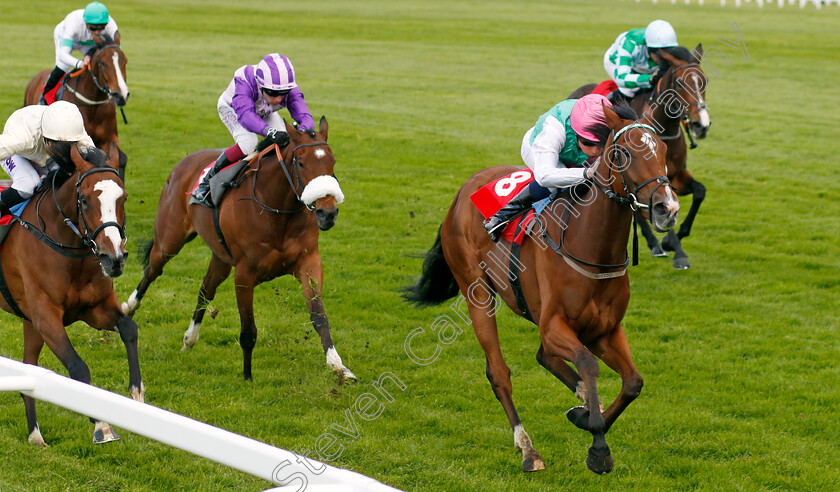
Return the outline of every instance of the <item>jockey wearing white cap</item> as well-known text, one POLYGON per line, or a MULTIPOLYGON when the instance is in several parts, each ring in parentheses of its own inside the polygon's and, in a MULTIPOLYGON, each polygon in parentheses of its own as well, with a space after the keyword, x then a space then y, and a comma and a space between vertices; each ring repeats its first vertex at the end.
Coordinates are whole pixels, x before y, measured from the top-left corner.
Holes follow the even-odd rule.
MULTIPOLYGON (((606 52, 604 56, 604 66, 607 73, 618 85, 620 94, 630 99, 641 89, 650 88, 657 73, 660 60, 658 49, 678 47, 677 36, 671 24, 663 20, 653 20, 647 27, 630 30, 619 35, 613 44, 606 52)), ((613 93, 609 98, 613 100, 613 93)))
POLYGON ((272 143, 278 143, 282 149, 289 141, 282 118, 276 112, 283 107, 287 108, 292 118, 297 121, 299 130, 315 130, 315 124, 302 94, 297 85, 293 66, 288 58, 277 53, 267 55, 256 65, 246 65, 235 71, 233 79, 218 100, 217 109, 221 119, 232 135, 236 143, 224 151, 199 185, 194 193, 195 199, 208 205, 209 179, 226 166, 241 159, 254 152, 261 137, 270 138, 272 143))
POLYGON ((70 162, 69 150, 71 144, 77 145, 82 153, 87 153, 82 149, 94 147, 94 143, 85 131, 83 119, 76 105, 65 101, 57 101, 48 107, 37 105, 23 107, 12 114, 6 122, 3 133, 0 137, 0 163, 3 169, 13 180, 12 186, 0 192, 0 210, 5 211, 31 197, 41 178, 34 166, 44 167, 49 157, 65 162, 70 162))

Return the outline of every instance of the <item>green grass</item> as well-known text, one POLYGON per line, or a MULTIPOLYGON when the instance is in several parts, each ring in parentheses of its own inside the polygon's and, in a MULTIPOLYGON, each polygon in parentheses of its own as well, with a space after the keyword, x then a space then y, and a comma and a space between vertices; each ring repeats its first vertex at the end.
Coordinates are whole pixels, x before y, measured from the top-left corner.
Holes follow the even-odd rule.
MULTIPOLYGON (((199 343, 191 352, 179 352, 209 256, 200 240, 188 245, 152 287, 135 319, 140 326, 141 365, 149 403, 289 450, 310 450, 332 424, 345 425, 344 413, 381 373, 391 371, 407 385, 374 421, 358 421, 359 437, 337 435, 344 450, 334 463, 408 490, 755 490, 840 488, 836 459, 840 446, 840 397, 837 340, 840 299, 837 111, 840 70, 840 9, 728 7, 643 2, 363 1, 278 2, 169 0, 109 2, 122 31, 131 96, 119 137, 128 156, 128 247, 150 237, 160 189, 174 163, 193 149, 228 146, 231 139, 215 112, 216 100, 237 67, 277 50, 291 57, 313 116, 327 115, 338 176, 347 197, 335 228, 320 237, 325 271, 325 303, 337 349, 361 382, 340 388, 326 365, 296 281, 284 277, 258 287, 255 300, 259 337, 254 356, 254 383, 242 383, 237 314, 231 281, 224 283, 213 303, 220 315, 205 322, 199 343), (500 332, 522 422, 549 466, 545 472, 523 475, 505 415, 484 377, 484 356, 469 328, 430 365, 415 365, 403 351, 404 338, 416 327, 428 328, 448 307, 414 311, 395 292, 419 275, 420 261, 406 257, 428 249, 456 190, 473 172, 490 165, 519 163, 519 141, 538 116, 581 84, 605 78, 600 57, 618 33, 663 17, 675 25, 682 45, 718 46, 732 59, 729 66, 714 58, 719 77, 709 76, 708 99, 713 122, 710 136, 688 155, 690 169, 709 191, 686 246, 694 268, 675 272, 668 261, 648 258, 631 270, 632 300, 624 320, 635 362, 645 378, 644 391, 607 435, 617 467, 609 476, 594 476, 583 463, 592 436, 571 426, 562 413, 578 401, 535 361, 538 330, 507 312, 500 316, 500 332), (737 22, 750 54, 749 62, 716 38, 733 38, 731 23, 737 22)), ((263 490, 271 484, 122 430, 123 441, 99 447, 90 444, 92 427, 86 418, 44 402, 37 407, 48 450, 27 445, 23 406, 17 394, 0 394, 0 490, 263 490)), ((0 87, 0 116, 4 120, 21 105, 26 81, 53 62, 52 29, 78 2, 58 0, 31 6, 0 0, 6 50, 0 87)), ((67 331, 98 386, 125 395, 128 370, 120 337, 76 324, 67 331)), ((0 317, 0 356, 22 359, 21 323, 4 313, 0 317)), ((141 266, 135 253, 115 288, 124 300, 140 280, 141 266)), ((600 386, 606 402, 618 394, 619 378, 604 367, 600 386)), ((63 375, 67 372, 47 350, 41 364, 63 375)), ((420 336, 414 346, 428 356, 435 347, 431 337, 420 336)))

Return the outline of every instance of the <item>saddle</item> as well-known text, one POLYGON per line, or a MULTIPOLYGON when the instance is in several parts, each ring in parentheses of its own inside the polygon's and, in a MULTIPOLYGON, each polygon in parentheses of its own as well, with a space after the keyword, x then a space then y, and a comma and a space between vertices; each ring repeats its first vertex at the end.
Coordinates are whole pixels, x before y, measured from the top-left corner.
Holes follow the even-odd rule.
MULTIPOLYGON (((24 209, 31 199, 30 198, 11 208, 10 213, 0 216, 0 243, 2 243, 14 223, 14 219, 20 216, 24 209)), ((1 191, 9 187, 0 183, 0 191, 1 191)))

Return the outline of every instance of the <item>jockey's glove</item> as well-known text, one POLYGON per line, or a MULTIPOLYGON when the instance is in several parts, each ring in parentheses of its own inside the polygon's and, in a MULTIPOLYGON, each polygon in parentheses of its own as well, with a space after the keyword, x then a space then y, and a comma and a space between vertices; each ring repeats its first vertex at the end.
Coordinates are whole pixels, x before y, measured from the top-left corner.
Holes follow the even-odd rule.
POLYGON ((290 138, 287 132, 273 128, 270 128, 266 135, 266 139, 271 140, 272 143, 276 143, 281 149, 286 147, 290 143, 290 138))

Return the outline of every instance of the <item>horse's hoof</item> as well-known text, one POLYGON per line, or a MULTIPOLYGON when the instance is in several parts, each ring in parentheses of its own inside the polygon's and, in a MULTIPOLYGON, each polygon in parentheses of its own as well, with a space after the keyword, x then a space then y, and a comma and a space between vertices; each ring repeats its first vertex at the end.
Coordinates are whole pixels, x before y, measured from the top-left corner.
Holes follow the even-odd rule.
POLYGON ((535 450, 534 454, 523 459, 523 472, 531 472, 543 470, 546 468, 545 464, 541 456, 535 450))
POLYGON ((568 409, 566 415, 567 419, 577 427, 583 430, 589 431, 588 423, 589 421, 589 411, 583 406, 578 406, 568 409))
POLYGON ((688 257, 680 257, 678 258, 674 258, 673 265, 673 269, 684 270, 690 269, 691 265, 688 257))
POLYGON ((592 448, 590 448, 586 460, 587 467, 593 472, 600 475, 609 473, 613 470, 614 463, 608 448, 606 456, 601 457, 594 453, 592 448))
POLYGON ((668 253, 662 249, 662 245, 658 244, 652 248, 651 251, 653 257, 668 257, 668 253))
POLYGON ((94 433, 93 440, 93 444, 101 444, 113 441, 116 441, 120 439, 119 435, 109 427, 102 429, 96 429, 94 433))

